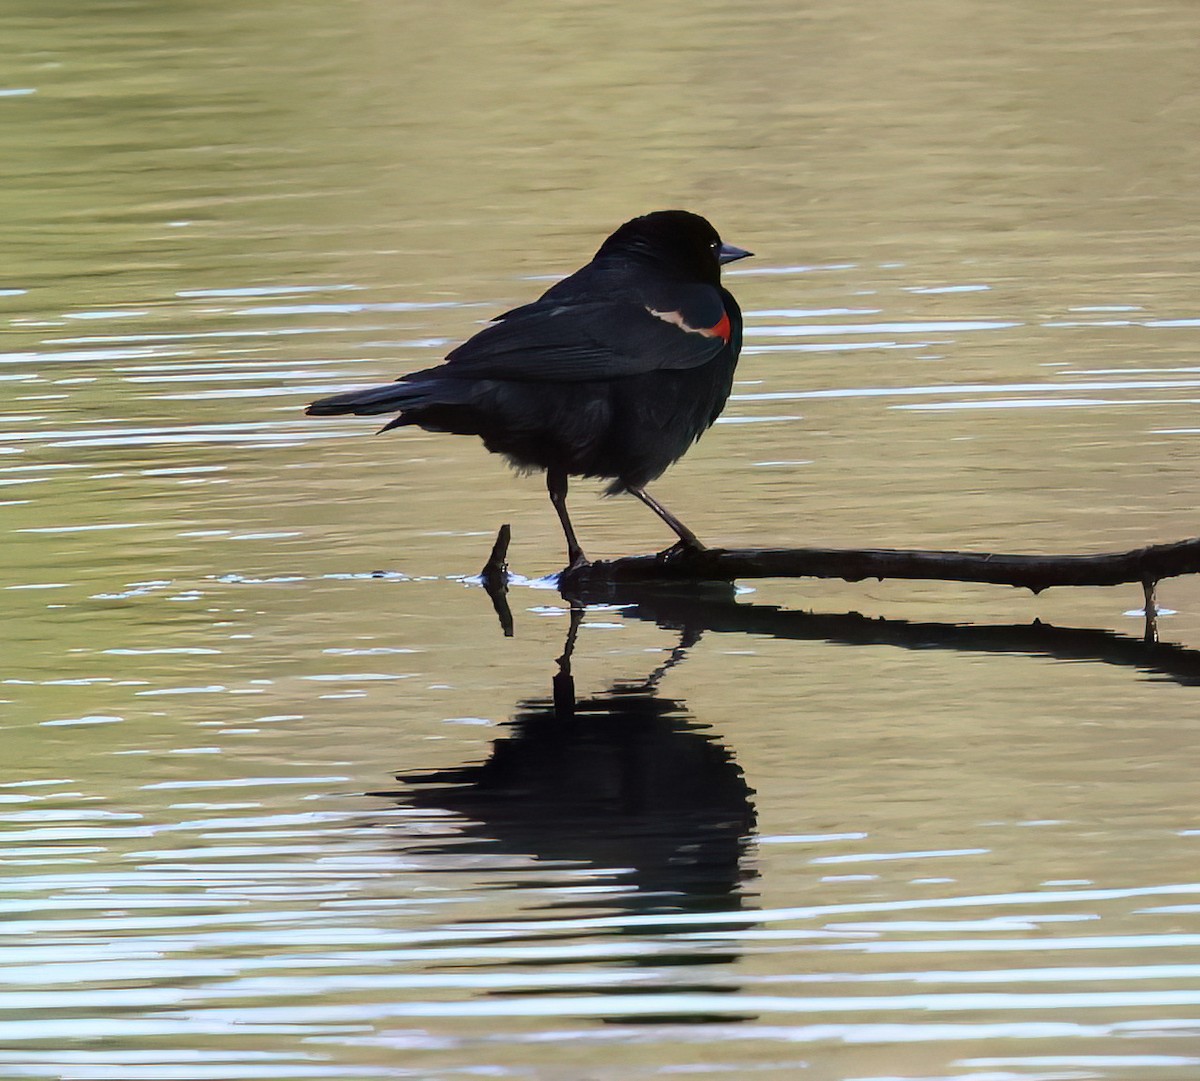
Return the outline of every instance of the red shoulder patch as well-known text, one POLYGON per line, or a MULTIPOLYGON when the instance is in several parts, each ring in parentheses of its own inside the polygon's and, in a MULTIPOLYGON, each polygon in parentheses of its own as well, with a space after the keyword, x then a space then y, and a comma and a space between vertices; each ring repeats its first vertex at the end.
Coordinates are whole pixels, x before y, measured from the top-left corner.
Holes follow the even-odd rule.
POLYGON ((719 337, 728 344, 731 338, 731 323, 727 312, 723 312, 720 321, 712 327, 704 331, 705 335, 719 337))
POLYGON ((699 334, 706 337, 718 337, 728 344, 731 337, 731 323, 727 312, 723 312, 720 320, 714 325, 710 327, 694 327, 688 324, 681 311, 662 311, 646 308, 652 315, 679 327, 687 332, 699 334))

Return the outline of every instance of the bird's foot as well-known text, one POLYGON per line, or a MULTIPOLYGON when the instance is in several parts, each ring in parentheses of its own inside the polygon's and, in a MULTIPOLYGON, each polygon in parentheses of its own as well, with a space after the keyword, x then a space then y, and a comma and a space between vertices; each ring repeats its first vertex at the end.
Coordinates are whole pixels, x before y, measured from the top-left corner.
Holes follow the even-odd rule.
POLYGON ((657 561, 664 563, 678 561, 696 557, 707 550, 705 546, 697 540, 693 542, 681 540, 660 552, 655 557, 657 561))

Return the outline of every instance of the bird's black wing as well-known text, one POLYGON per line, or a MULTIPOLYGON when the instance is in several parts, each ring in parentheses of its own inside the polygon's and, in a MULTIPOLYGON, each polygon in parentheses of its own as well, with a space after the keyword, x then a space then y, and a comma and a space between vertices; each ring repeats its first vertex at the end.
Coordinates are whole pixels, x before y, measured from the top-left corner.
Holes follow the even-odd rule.
POLYGON ((688 297, 687 311, 655 309, 633 300, 609 300, 574 303, 537 302, 511 311, 451 352, 437 374, 447 376, 537 382, 546 381, 567 382, 615 379, 666 369, 696 368, 715 358, 728 345, 729 321, 717 290, 705 291, 710 294, 698 303, 696 296, 688 297))

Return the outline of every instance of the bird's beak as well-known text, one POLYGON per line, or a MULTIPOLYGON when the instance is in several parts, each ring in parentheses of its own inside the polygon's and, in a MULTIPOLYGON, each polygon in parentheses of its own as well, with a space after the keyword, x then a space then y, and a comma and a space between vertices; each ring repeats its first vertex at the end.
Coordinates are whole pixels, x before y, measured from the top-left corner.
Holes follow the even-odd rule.
POLYGON ((754 253, 723 242, 718 254, 718 264, 723 265, 744 258, 752 256, 754 253))

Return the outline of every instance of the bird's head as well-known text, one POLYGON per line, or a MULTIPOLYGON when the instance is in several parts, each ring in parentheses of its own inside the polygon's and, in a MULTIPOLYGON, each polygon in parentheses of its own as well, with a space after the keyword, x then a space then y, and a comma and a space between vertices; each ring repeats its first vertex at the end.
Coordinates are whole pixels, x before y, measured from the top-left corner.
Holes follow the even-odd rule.
POLYGON ((605 240, 597 255, 622 254, 652 261, 694 280, 718 283, 722 265, 754 254, 723 242, 714 227, 702 216, 684 210, 665 210, 650 213, 627 221, 605 240))

